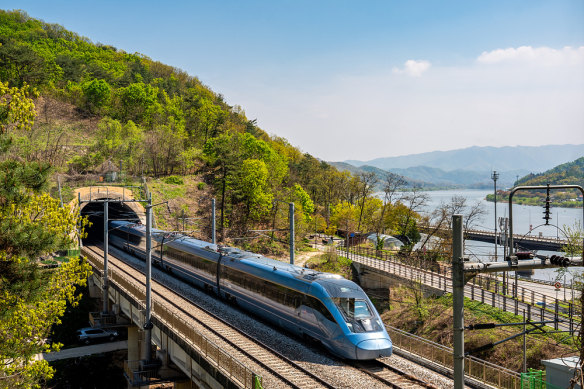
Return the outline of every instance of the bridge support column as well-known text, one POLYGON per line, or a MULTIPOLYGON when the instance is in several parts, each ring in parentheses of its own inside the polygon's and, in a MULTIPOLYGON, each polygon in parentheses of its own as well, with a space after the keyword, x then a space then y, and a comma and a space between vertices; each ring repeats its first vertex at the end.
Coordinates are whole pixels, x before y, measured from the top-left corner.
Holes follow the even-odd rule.
POLYGON ((140 334, 139 330, 137 326, 128 326, 128 361, 134 361, 139 360, 140 356, 140 334))
POLYGON ((96 284, 93 274, 88 277, 88 282, 89 296, 92 298, 98 298, 102 297, 102 293, 99 286, 97 285, 96 284))
POLYGON ((190 389, 197 386, 193 386, 193 382, 190 380, 183 380, 185 381, 175 382, 174 384, 174 388, 177 389, 190 389))

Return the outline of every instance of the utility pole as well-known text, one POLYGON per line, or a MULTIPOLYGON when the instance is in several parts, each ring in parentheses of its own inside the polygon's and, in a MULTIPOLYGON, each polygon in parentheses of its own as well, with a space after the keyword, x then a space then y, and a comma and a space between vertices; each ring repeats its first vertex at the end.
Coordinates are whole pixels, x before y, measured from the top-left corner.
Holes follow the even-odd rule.
POLYGON ((289 214, 290 236, 290 264, 294 265, 295 240, 295 228, 294 219, 295 207, 293 202, 289 202, 289 214))
POLYGON ((108 292, 109 283, 108 274, 108 249, 109 245, 108 240, 109 235, 108 232, 108 225, 109 217, 108 213, 109 209, 108 203, 109 204, 107 197, 104 202, 104 245, 103 249, 104 257, 103 287, 103 314, 108 314, 108 305, 109 301, 108 292))
POLYGON ((314 237, 315 235, 314 247, 316 250, 317 240, 317 220, 316 215, 314 216, 315 222, 315 233, 314 237))
POLYGON ((348 218, 346 221, 346 250, 347 260, 349 257, 349 222, 348 218))
MULTIPOLYGON (((508 219, 504 218, 503 232, 504 246, 504 253, 503 260, 507 259, 508 253, 508 219)), ((506 294, 506 290, 505 286, 507 285, 505 281, 506 275, 506 273, 503 273, 503 283, 504 287, 502 292, 506 294)))
POLYGON ((216 201, 214 197, 212 200, 212 206, 211 225, 212 243, 216 245, 216 201))
POLYGON ((463 239, 463 215, 453 215, 452 219, 453 233, 453 256, 452 260, 453 288, 453 343, 454 379, 454 388, 459 389, 464 388, 464 291, 465 282, 464 278, 463 239))
MULTIPOLYGON (((78 227, 78 245, 81 255, 81 251, 83 244, 82 245, 81 227, 81 220, 79 217, 79 222, 77 223, 78 227)), ((78 204, 80 215, 81 217, 81 203, 82 205, 81 198, 81 192, 78 192, 78 204)))
POLYGON ((498 177, 499 179, 499 175, 496 171, 492 171, 491 178, 494 182, 494 219, 495 221, 494 226, 495 248, 495 261, 499 260, 498 259, 497 252, 497 243, 498 245, 497 238, 497 189, 496 184, 498 177))
POLYGON ((152 225, 152 200, 151 195, 149 193, 146 208, 146 276, 146 309, 144 323, 144 342, 142 350, 142 354, 141 363, 146 364, 150 363, 151 353, 151 339, 153 325, 151 321, 151 266, 152 244, 151 223, 152 225))
POLYGON ((526 355, 527 351, 526 336, 527 332, 526 325, 526 318, 525 309, 523 309, 523 372, 527 374, 527 366, 526 355))
POLYGON ((512 199, 517 190, 535 190, 550 189, 578 189, 584 196, 584 189, 577 185, 558 185, 548 186, 529 186, 515 187, 511 192, 509 198, 509 255, 503 262, 464 262, 462 236, 462 215, 453 215, 452 219, 453 231, 453 259, 452 263, 453 281, 453 317, 454 369, 454 389, 464 389, 464 318, 463 314, 464 306, 464 286, 468 280, 480 273, 490 273, 516 271, 520 270, 579 266, 583 266, 583 259, 556 258, 556 256, 520 261, 514 253, 513 236, 512 199))

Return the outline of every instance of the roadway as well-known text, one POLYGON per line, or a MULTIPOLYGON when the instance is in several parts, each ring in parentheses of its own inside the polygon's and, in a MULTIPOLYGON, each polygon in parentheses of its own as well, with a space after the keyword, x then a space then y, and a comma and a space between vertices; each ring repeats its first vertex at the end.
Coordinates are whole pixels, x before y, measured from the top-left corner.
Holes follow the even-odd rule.
POLYGON ((37 354, 35 357, 36 360, 45 360, 49 362, 66 359, 77 358, 97 354, 121 350, 125 350, 129 347, 126 339, 121 341, 102 343, 93 345, 70 348, 55 352, 37 354))

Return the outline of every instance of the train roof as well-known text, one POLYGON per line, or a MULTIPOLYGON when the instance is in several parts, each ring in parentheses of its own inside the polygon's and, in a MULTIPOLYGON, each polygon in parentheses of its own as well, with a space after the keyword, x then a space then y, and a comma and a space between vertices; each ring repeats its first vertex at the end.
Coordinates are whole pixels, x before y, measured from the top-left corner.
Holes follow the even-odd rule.
MULTIPOLYGON (((163 236, 165 241, 164 244, 168 244, 173 245, 173 243, 178 243, 182 246, 189 248, 209 249, 213 251, 217 251, 218 247, 214 244, 177 233, 173 233, 153 228, 152 227, 153 240, 161 243, 163 236)), ((141 236, 146 236, 146 226, 140 223, 136 223, 124 221, 113 221, 109 223, 114 228, 128 231, 131 230, 141 236)))
POLYGON ((286 274, 291 278, 299 279, 309 283, 318 280, 345 280, 342 276, 334 274, 321 272, 276 260, 262 255, 231 247, 223 247, 219 249, 225 255, 237 259, 253 267, 263 270, 277 270, 286 274))
MULTIPOLYGON (((323 281, 329 281, 328 284, 335 284, 340 285, 339 282, 348 287, 355 284, 339 275, 317 271, 290 264, 237 248, 225 246, 221 247, 208 242, 199 240, 179 234, 173 234, 157 229, 151 229, 156 241, 160 242, 163 235, 169 234, 164 243, 171 246, 195 249, 204 249, 212 251, 220 252, 224 255, 237 260, 246 265, 256 269, 260 272, 268 272, 272 273, 277 269, 279 277, 285 275, 289 278, 309 283, 316 281, 326 287, 323 281)), ((145 226, 141 224, 124 221, 111 221, 111 227, 126 230, 131 230, 142 236, 145 236, 145 226)))
POLYGON ((189 248, 194 249, 204 249, 217 252, 218 250, 218 246, 209 242, 204 241, 193 238, 185 235, 179 234, 173 234, 168 237, 165 237, 165 245, 173 246, 177 246, 189 248))

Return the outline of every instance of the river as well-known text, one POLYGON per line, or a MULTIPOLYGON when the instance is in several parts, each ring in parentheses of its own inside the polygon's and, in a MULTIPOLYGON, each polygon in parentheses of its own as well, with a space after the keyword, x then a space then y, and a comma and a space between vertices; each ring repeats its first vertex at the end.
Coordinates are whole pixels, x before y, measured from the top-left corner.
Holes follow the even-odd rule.
MULTIPOLYGON (((551 216, 550 225, 546 226, 543 217, 543 207, 513 204, 513 229, 515 234, 528 234, 531 228, 531 234, 549 237, 565 239, 565 235, 561 230, 567 226, 572 227, 579 222, 581 226, 584 225, 582 208, 551 208, 551 216)), ((485 200, 487 194, 493 191, 479 190, 446 190, 444 191, 430 191, 426 192, 429 196, 429 201, 422 211, 427 214, 431 212, 441 204, 450 202, 453 196, 464 196, 467 200, 467 204, 471 205, 480 202, 485 210, 485 215, 474 224, 473 228, 494 231, 495 221, 495 204, 485 200)), ((467 241, 465 245, 465 255, 483 260, 489 260, 494 257, 495 245, 487 243, 474 241, 467 241)), ((551 281, 555 281, 558 277, 557 269, 535 269, 533 278, 551 281)), ((497 218, 509 216, 508 203, 497 202, 497 218)), ((569 284, 575 272, 583 273, 584 267, 569 268, 566 274, 565 281, 569 284)), ((497 246, 498 257, 502 259, 503 247, 497 246)), ((554 254, 554 252, 539 251, 538 254, 549 255, 554 254)), ((564 283, 564 278, 562 277, 558 280, 564 283)))

